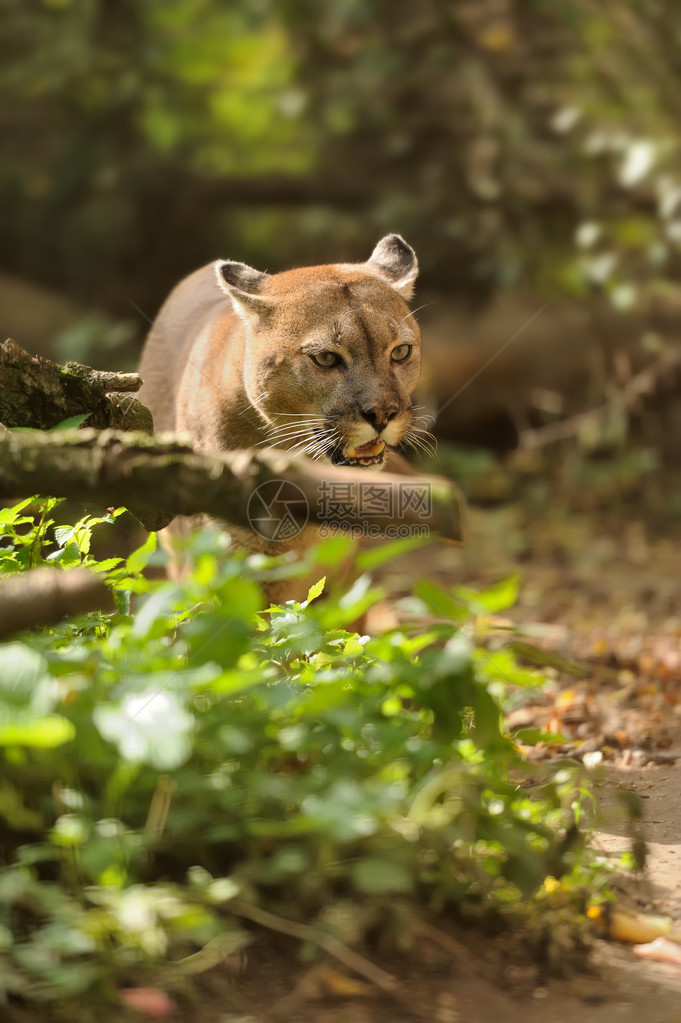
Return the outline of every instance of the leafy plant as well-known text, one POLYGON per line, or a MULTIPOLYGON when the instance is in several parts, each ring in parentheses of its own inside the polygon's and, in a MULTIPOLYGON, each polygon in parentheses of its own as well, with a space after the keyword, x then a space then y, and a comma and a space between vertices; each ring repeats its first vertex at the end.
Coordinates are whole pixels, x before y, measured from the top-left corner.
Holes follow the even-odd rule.
MULTIPOLYGON (((90 551, 91 529, 117 517, 83 518, 74 527, 52 527, 50 498, 31 513, 29 501, 3 511, 3 573, 38 564, 85 564, 104 573, 122 609, 112 615, 89 615, 0 646, 0 828, 5 855, 0 878, 0 986, 13 995, 39 1000, 68 997, 108 978, 120 982, 159 962, 183 960, 220 937, 234 950, 252 939, 241 921, 255 905, 352 944, 377 934, 398 945, 412 940, 424 909, 488 916, 546 914, 554 899, 580 904, 586 862, 574 816, 584 797, 570 772, 544 777, 539 797, 518 784, 527 773, 502 725, 499 699, 503 685, 538 684, 538 677, 517 666, 510 650, 482 655, 471 640, 477 623, 514 599, 517 583, 511 579, 483 593, 461 590, 448 594, 422 582, 415 597, 443 619, 419 636, 399 629, 369 638, 347 628, 379 595, 364 575, 347 591, 322 595, 323 581, 311 589, 307 601, 262 609, 261 582, 287 566, 265 558, 226 554, 222 536, 205 530, 191 539, 192 572, 184 583, 148 580, 141 574, 154 553, 154 536, 128 558, 96 563, 90 551)), ((343 553, 336 538, 317 550, 318 564, 330 563, 343 553)))

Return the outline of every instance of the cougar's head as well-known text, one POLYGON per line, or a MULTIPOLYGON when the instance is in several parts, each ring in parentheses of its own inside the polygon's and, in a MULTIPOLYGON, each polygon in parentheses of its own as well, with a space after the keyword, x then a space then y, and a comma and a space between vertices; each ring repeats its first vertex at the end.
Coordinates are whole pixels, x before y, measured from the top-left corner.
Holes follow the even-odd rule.
POLYGON ((243 388, 260 419, 264 443, 335 463, 381 467, 386 446, 397 447, 415 434, 412 396, 420 370, 420 332, 406 302, 411 297, 419 266, 412 248, 399 236, 392 233, 381 240, 366 263, 317 266, 270 275, 233 261, 216 262, 217 281, 230 298, 244 325, 243 388))

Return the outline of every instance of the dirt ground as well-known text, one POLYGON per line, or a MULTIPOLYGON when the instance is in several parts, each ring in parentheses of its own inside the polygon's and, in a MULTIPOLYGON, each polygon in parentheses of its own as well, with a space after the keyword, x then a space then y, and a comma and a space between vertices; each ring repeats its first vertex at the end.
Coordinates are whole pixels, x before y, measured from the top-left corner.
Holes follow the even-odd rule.
MULTIPOLYGON (((413 579, 436 573, 444 585, 454 580, 480 586, 520 569, 523 580, 518 605, 508 616, 514 621, 540 624, 539 641, 563 655, 581 659, 588 668, 583 679, 560 679, 542 707, 529 708, 530 721, 545 727, 554 721, 559 731, 574 736, 575 743, 563 751, 575 756, 599 750, 604 757, 593 778, 601 809, 594 845, 605 854, 613 855, 629 848, 629 826, 619 810, 618 787, 637 793, 643 807, 641 833, 647 844, 646 870, 622 879, 621 904, 639 911, 671 917, 674 929, 681 934, 681 557, 681 529, 636 506, 615 511, 569 509, 559 500, 535 516, 526 504, 506 506, 493 511, 472 511, 470 542, 464 550, 441 548, 428 565, 414 555, 401 568, 413 579)), ((433 1003, 432 1019, 489 1022, 495 1019, 573 1023, 628 1023, 645 1018, 647 1023, 681 1023, 681 967, 636 959, 629 946, 599 940, 592 956, 593 974, 537 988, 521 1001, 480 977, 461 976, 437 996, 452 1008, 446 1012, 433 1003)))
MULTIPOLYGON (((478 940, 469 947, 460 931, 452 934, 443 930, 442 935, 454 939, 444 947, 429 938, 406 959, 380 961, 380 966, 399 978, 399 988, 393 997, 359 984, 360 996, 330 995, 320 973, 291 964, 290 947, 271 945, 266 954, 246 967, 245 974, 225 991, 225 978, 218 973, 207 983, 214 986, 213 997, 204 989, 201 1010, 182 1017, 194 1023, 416 1023, 421 1020, 436 1023, 635 1023, 681 1023, 681 969, 672 965, 638 960, 627 945, 598 940, 594 945, 589 972, 577 974, 568 980, 538 980, 536 967, 514 967, 503 978, 499 944, 490 949, 488 957, 478 940)), ((645 833, 648 844, 648 864, 643 875, 622 879, 622 904, 649 913, 668 915, 681 929, 681 764, 605 772, 598 785, 605 799, 617 784, 636 790, 645 802, 645 833)), ((604 853, 618 852, 628 845, 624 830, 615 824, 595 834, 595 846, 604 853)))

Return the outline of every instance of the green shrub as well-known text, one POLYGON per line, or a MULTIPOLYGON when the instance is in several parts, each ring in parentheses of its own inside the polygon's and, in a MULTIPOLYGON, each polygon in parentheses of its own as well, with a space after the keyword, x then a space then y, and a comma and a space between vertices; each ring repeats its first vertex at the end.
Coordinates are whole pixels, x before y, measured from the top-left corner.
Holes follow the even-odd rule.
MULTIPOLYGON (((574 818, 581 799, 572 774, 543 778, 540 798, 520 785, 527 771, 502 727, 500 697, 540 680, 517 666, 509 649, 492 654, 474 647, 471 629, 515 597, 512 579, 484 593, 443 591, 422 582, 411 599, 440 619, 423 635, 398 629, 371 638, 346 629, 380 596, 363 574, 348 591, 320 597, 322 583, 312 589, 307 602, 262 610, 261 581, 294 570, 283 561, 226 554, 224 536, 205 530, 191 539, 192 573, 185 583, 147 580, 142 573, 155 554, 155 535, 130 557, 97 562, 91 552, 91 532, 120 513, 55 528, 50 517, 55 500, 0 511, 0 571, 8 574, 37 564, 85 565, 104 573, 116 596, 116 614, 92 614, 0 644, 0 830, 4 862, 0 878, 0 988, 33 999, 64 997, 167 960, 176 962, 217 940, 234 950, 251 939, 242 919, 255 904, 356 945, 370 933, 399 945, 410 942, 423 911, 500 916, 548 903, 547 877, 562 878, 561 893, 578 893, 586 870, 574 818)), ((344 541, 332 540, 315 553, 320 573, 345 553, 344 541)))

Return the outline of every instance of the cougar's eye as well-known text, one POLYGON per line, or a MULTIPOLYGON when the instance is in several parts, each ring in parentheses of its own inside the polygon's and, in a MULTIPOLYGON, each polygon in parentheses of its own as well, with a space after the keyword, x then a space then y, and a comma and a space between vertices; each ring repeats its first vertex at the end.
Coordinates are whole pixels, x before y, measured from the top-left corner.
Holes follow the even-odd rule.
POLYGON ((324 368, 331 368, 341 364, 341 358, 337 353, 330 351, 323 351, 312 354, 311 357, 313 361, 317 365, 324 368))
POLYGON ((411 354, 413 345, 406 343, 398 346, 391 352, 391 360, 397 362, 403 362, 407 360, 411 354))

